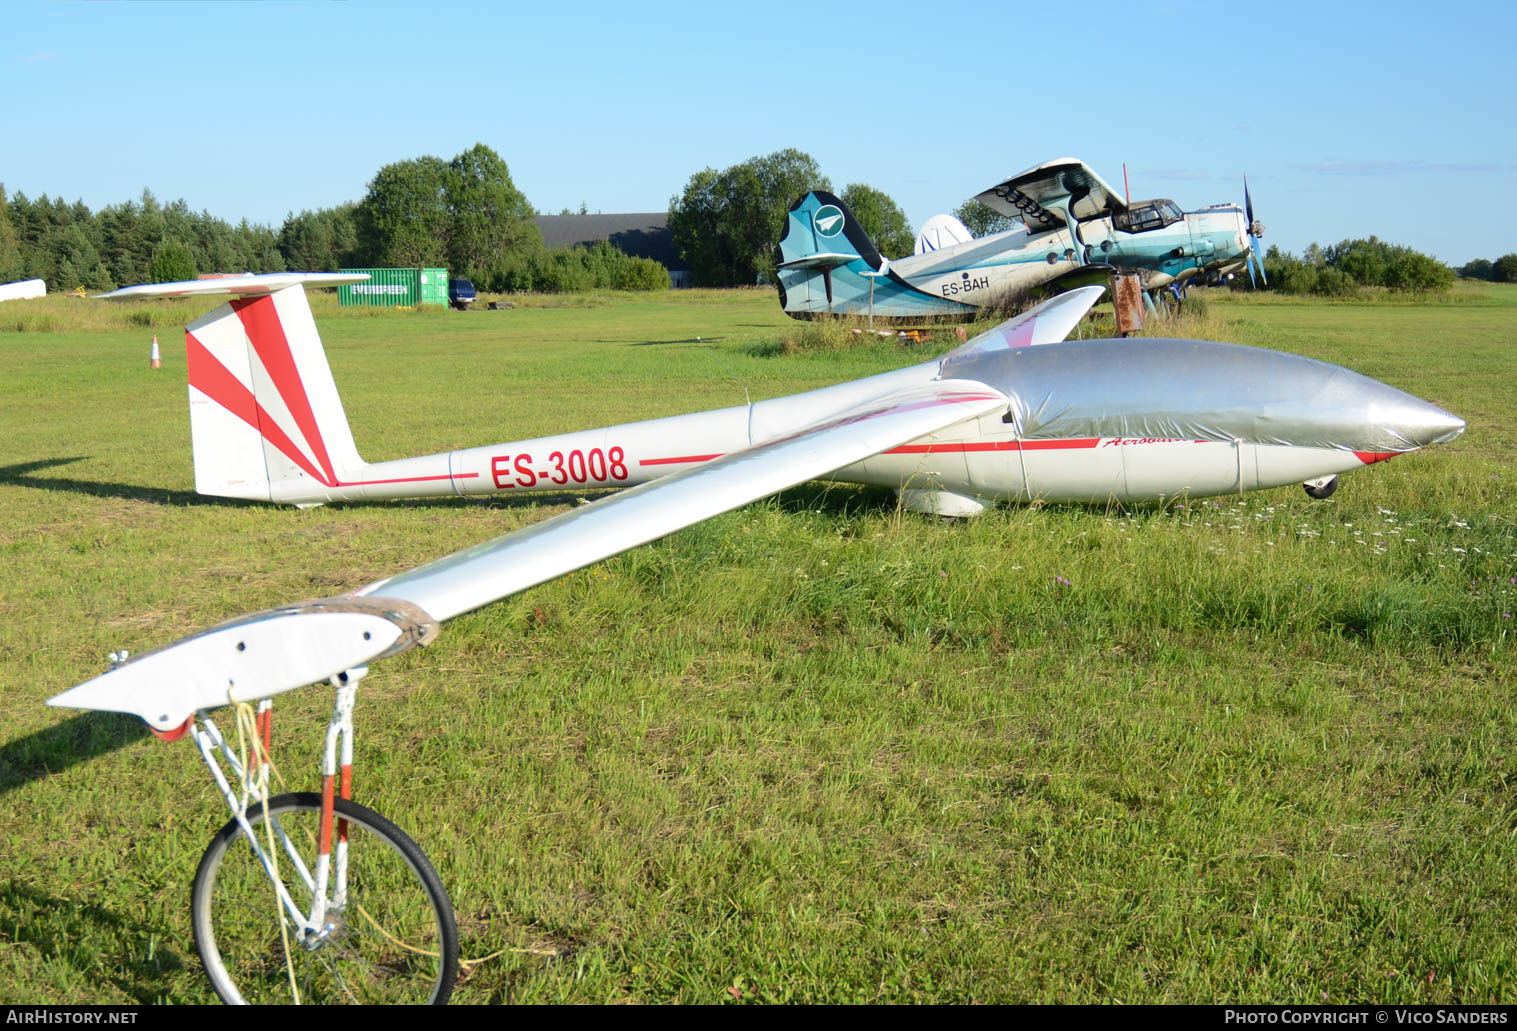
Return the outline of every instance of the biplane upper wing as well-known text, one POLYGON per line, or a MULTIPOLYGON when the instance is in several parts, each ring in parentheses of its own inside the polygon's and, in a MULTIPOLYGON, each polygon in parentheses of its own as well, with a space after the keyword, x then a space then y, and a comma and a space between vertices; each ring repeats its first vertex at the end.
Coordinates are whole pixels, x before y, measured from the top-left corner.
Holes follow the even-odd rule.
POLYGON ((880 452, 1008 406, 1009 397, 979 381, 947 379, 912 386, 828 416, 788 436, 763 441, 684 472, 635 487, 343 595, 248 615, 142 655, 48 700, 50 705, 134 713, 162 732, 180 726, 197 710, 267 697, 314 682, 430 639, 440 622, 802 482, 822 476, 880 452))
POLYGON ((1083 162, 1074 158, 1061 158, 1044 163, 1017 174, 976 195, 976 199, 1000 213, 1023 219, 1032 233, 1065 227, 1063 212, 1067 209, 1077 223, 1127 209, 1121 195, 1083 162))

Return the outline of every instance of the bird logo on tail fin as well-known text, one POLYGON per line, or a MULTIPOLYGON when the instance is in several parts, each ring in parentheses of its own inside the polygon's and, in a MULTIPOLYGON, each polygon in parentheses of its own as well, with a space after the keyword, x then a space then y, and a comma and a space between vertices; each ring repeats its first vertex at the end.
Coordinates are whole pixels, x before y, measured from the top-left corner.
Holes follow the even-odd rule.
POLYGON ((839 234, 843 230, 845 219, 843 213, 839 208, 833 205, 825 205, 817 210, 813 217, 813 223, 819 236, 826 238, 830 238, 839 234))

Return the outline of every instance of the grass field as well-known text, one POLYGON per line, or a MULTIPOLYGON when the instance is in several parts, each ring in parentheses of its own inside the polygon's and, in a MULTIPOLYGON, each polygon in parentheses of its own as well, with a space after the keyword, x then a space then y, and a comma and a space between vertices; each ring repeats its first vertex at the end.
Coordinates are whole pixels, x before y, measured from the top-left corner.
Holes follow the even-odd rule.
MULTIPOLYGON (((432 856, 457 907, 464 955, 481 958, 454 995, 466 1002, 853 1001, 1517 1002, 1517 719, 1513 629, 1517 626, 1517 287, 1463 286, 1448 303, 1346 303, 1220 296, 1192 330, 1335 361, 1445 405, 1470 423, 1460 441, 1348 475, 1331 501, 1313 502, 1298 488, 1132 509, 1007 507, 962 524, 901 513, 889 492, 809 484, 456 620, 431 647, 376 666, 359 698, 356 797, 404 827, 432 856)), ((190 744, 160 744, 134 718, 46 709, 43 699, 101 670, 111 649, 144 650, 241 612, 354 587, 575 505, 567 495, 286 509, 200 498, 193 490, 180 325, 202 306, 125 309, 58 298, 0 308, 0 1002, 208 1002, 190 937, 189 878, 225 811, 190 744), (146 367, 151 332, 164 344, 165 369, 146 367)), ((766 290, 592 297, 501 312, 351 314, 321 300, 316 311, 361 452, 372 461, 759 399, 922 360, 940 347, 783 350, 789 325, 766 290)), ((310 687, 276 704, 276 756, 297 790, 311 790, 331 691, 310 687)))

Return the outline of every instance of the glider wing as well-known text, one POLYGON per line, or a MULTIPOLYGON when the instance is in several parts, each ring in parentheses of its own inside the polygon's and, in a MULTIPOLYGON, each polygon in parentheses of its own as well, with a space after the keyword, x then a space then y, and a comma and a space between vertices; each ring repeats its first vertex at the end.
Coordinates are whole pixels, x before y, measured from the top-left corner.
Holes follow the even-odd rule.
POLYGON ((341 596, 245 616, 146 654, 48 700, 51 705, 134 713, 162 732, 179 726, 197 710, 279 694, 429 640, 437 623, 899 445, 1008 406, 1007 396, 977 381, 949 379, 913 386, 829 416, 801 430, 724 455, 696 468, 638 486, 341 596))
POLYGON ((800 483, 811 480, 904 443, 1005 407, 1010 399, 997 390, 970 380, 942 380, 901 391, 836 415, 806 429, 717 458, 697 468, 636 487, 361 589, 358 595, 410 603, 442 621, 800 483))

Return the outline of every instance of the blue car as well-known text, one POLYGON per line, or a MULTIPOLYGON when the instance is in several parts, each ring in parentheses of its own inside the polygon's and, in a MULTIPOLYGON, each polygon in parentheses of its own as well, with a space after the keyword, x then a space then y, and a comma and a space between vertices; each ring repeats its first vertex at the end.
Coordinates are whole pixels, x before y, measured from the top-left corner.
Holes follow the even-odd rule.
POLYGON ((471 303, 475 301, 477 296, 475 288, 471 281, 466 278, 451 278, 449 282, 449 302, 451 306, 461 311, 466 311, 471 303))

